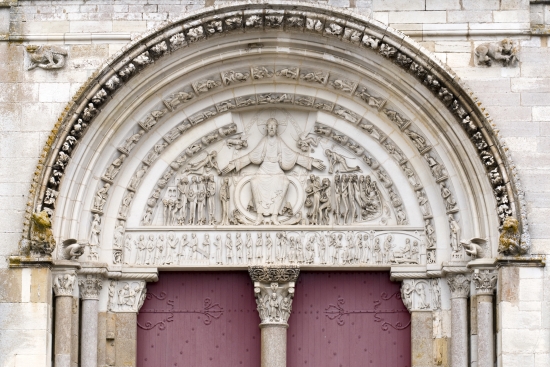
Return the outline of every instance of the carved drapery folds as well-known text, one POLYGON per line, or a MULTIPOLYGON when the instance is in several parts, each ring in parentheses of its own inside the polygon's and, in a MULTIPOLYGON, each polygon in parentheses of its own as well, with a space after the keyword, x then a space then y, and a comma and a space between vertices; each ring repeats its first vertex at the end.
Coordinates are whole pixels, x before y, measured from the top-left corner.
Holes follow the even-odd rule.
POLYGON ((102 288, 102 277, 94 274, 87 274, 78 280, 81 298, 84 300, 99 300, 99 293, 102 288))
POLYGON ((457 274, 447 274, 447 280, 448 284, 451 291, 451 298, 466 298, 469 296, 470 290, 471 274, 465 274, 459 273, 457 274))
POLYGON ((294 296, 295 284, 300 272, 299 267, 295 266, 283 266, 279 267, 249 267, 249 273, 251 278, 254 282, 254 291, 257 305, 257 309, 261 320, 261 325, 286 325, 292 309, 292 301, 294 296))
POLYGON ((63 274, 58 274, 54 276, 53 283, 53 289, 56 296, 72 296, 73 292, 73 288, 75 283, 76 275, 74 274, 67 273, 63 274))

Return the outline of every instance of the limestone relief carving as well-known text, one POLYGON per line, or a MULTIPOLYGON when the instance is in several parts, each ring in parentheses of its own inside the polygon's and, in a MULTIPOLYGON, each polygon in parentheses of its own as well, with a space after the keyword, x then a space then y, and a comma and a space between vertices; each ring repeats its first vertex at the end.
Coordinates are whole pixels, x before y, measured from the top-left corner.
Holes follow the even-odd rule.
POLYGON ((254 282, 254 292, 256 298, 257 308, 261 321, 261 325, 270 324, 286 324, 290 316, 292 309, 292 302, 294 295, 294 282, 282 283, 273 282, 266 284, 259 282, 254 282))
POLYGON ((67 50, 59 46, 47 45, 43 46, 31 45, 27 45, 25 48, 27 59, 27 70, 31 70, 37 68, 48 70, 63 68, 65 64, 68 54, 67 50))
POLYGON ((276 76, 280 76, 285 77, 291 79, 298 79, 300 74, 299 75, 300 69, 297 67, 287 67, 289 68, 284 68, 276 71, 276 76))
POLYGON ((172 35, 169 40, 170 46, 171 51, 174 51, 185 46, 186 46, 185 34, 181 33, 177 33, 177 34, 172 35))
POLYGON ((152 129, 157 123, 159 119, 165 115, 168 111, 167 109, 164 109, 160 110, 156 110, 151 112, 149 116, 146 117, 144 121, 139 123, 139 124, 144 130, 148 131, 152 129))
POLYGON ((286 195, 290 182, 282 170, 289 170, 297 164, 309 170, 313 168, 324 170, 326 166, 319 160, 301 155, 291 150, 277 134, 279 123, 276 119, 272 118, 266 122, 267 134, 257 146, 248 154, 236 160, 231 161, 222 171, 226 175, 234 170, 238 172, 251 163, 260 165, 259 171, 250 180, 252 195, 252 203, 256 216, 255 224, 260 224, 269 218, 273 225, 279 225, 279 216, 283 207, 286 203, 286 195))
MULTIPOLYGON (((364 88, 360 91, 356 92, 356 96, 360 97, 363 101, 364 101, 371 107, 375 108, 379 111, 383 109, 387 102, 387 100, 382 98, 376 97, 373 96, 368 93, 367 88, 364 88)), ((357 88, 357 85, 354 87, 357 88)))
POLYGON ((120 154, 111 164, 107 169, 102 177, 102 180, 112 184, 113 181, 117 175, 123 163, 127 156, 126 154, 120 154))
POLYGON ((246 81, 250 77, 250 73, 246 72, 241 72, 230 70, 231 71, 222 72, 221 75, 222 82, 227 86, 230 85, 235 82, 242 82, 246 81))
POLYGON ((51 256, 56 246, 56 242, 53 236, 51 218, 52 211, 48 208, 46 208, 40 212, 32 213, 30 217, 30 237, 21 241, 21 252, 26 255, 45 256, 51 256))
POLYGON ((144 281, 110 281, 109 292, 108 307, 111 312, 138 312, 145 300, 147 292, 144 281))
POLYGON ((467 255, 471 256, 473 258, 471 259, 490 257, 490 251, 488 247, 488 240, 480 238, 472 238, 468 240, 461 240, 460 243, 464 249, 467 255))
POLYGON ((164 105, 171 111, 172 111, 178 107, 178 106, 187 102, 194 98, 194 94, 190 93, 183 91, 182 91, 173 94, 168 97, 168 98, 163 100, 164 105))
POLYGON ((345 93, 353 94, 357 87, 358 83, 345 79, 337 79, 329 82, 329 83, 334 89, 339 90, 345 93))
MULTIPOLYGON (((334 35, 355 40, 360 38, 363 45, 378 50, 383 56, 393 60, 399 65, 422 80, 446 105, 454 97, 446 86, 430 74, 418 63, 413 61, 408 57, 369 34, 353 30, 346 25, 345 29, 338 21, 325 21, 323 17, 307 17, 305 23, 303 16, 285 12, 271 14, 269 20, 265 18, 266 26, 277 27, 281 24, 285 24, 286 28, 300 30, 304 27, 307 30, 315 32, 324 32, 329 35, 334 35)), ((131 70, 130 63, 137 68, 143 67, 152 62, 153 58, 159 57, 166 53, 168 43, 171 50, 179 44, 183 47, 186 37, 182 34, 171 35, 163 41, 157 43, 125 65, 121 66, 117 73, 131 70)), ((223 26, 228 30, 238 28, 243 26, 252 28, 263 27, 263 16, 250 14, 245 17, 246 21, 242 23, 242 17, 234 15, 223 17, 223 26)), ((498 210, 502 221, 512 213, 503 189, 498 189, 500 184, 495 184, 494 188, 499 202, 498 210)), ((448 107, 463 121, 468 121, 469 116, 457 100, 453 99, 448 107)), ((52 169, 49 181, 50 188, 55 189, 63 176, 64 167, 52 169)), ((132 77, 136 73, 132 71, 128 76, 123 76, 119 79, 114 77, 108 80, 102 87, 110 91, 117 89, 122 83, 121 79, 132 77)), ((484 150, 480 155, 486 164, 489 173, 498 168, 495 159, 490 153, 484 150)), ((202 27, 191 27, 186 23, 185 28, 190 40, 197 42, 205 38, 204 33, 210 32, 202 30, 202 37, 199 31, 194 35, 191 30, 202 27)), ((85 121, 84 116, 91 121, 97 114, 97 110, 89 109, 79 116, 81 121, 85 121)), ((217 33, 219 29, 218 21, 210 23, 217 33)), ((501 53, 505 55, 509 48, 508 44, 502 44, 503 49, 501 53)), ((55 199, 49 199, 50 204, 43 203, 50 207, 54 206, 55 199)), ((92 101, 92 107, 96 107, 100 103, 98 99, 92 101)), ((470 123, 464 123, 465 128, 472 130, 470 123)), ((71 152, 70 147, 65 154, 70 156, 71 152)), ((74 130, 75 134, 70 136, 77 137, 78 132, 74 130)), ((507 62, 513 63, 511 56, 507 62)), ((318 101, 317 105, 324 104, 318 101)), ((208 28, 205 23, 204 27, 208 28)))
POLYGON ((81 298, 85 300, 88 299, 92 299, 99 300, 99 293, 102 288, 102 278, 94 274, 88 274, 78 279, 80 280, 78 281, 81 298))
POLYGON ((300 79, 305 81, 308 82, 313 82, 318 83, 324 85, 328 82, 329 74, 328 72, 320 71, 314 71, 310 72, 304 73, 300 75, 300 79))
POLYGON ((109 190, 111 185, 109 183, 105 183, 97 192, 93 199, 92 207, 91 209, 92 213, 103 214, 103 209, 105 204, 107 200, 109 190))
POLYGON ((78 243, 76 239, 69 239, 62 242, 62 258, 68 260, 76 260, 83 255, 86 244, 78 243))
MULTIPOLYGON (((419 279, 406 279, 402 281, 401 292, 401 297, 409 312, 427 310, 434 310, 438 308, 433 305, 439 301, 434 301, 435 297, 433 284, 429 280, 419 279)), ((440 289, 437 284, 437 289, 440 289)))
POLYGON ((140 129, 137 133, 131 135, 127 138, 122 146, 118 147, 118 150, 122 153, 127 156, 143 136, 145 134, 145 130, 140 129))
POLYGON ((495 289, 498 277, 495 271, 485 270, 476 269, 472 276, 472 280, 476 288, 478 294, 487 294, 491 295, 495 289))
POLYGON ((451 293, 451 298, 464 298, 468 297, 470 290, 471 274, 466 274, 459 273, 457 274, 447 274, 447 280, 451 293))
POLYGON ((503 255, 508 256, 512 256, 523 255, 527 253, 528 249, 526 246, 527 245, 520 240, 520 236, 518 226, 518 220, 512 217, 507 217, 504 221, 499 239, 498 252, 503 255))
POLYGON ((475 51, 475 55, 477 58, 478 65, 492 66, 493 62, 498 62, 505 66, 515 66, 519 61, 517 56, 518 50, 518 46, 510 39, 503 39, 502 41, 498 42, 483 43, 476 47, 475 51))
POLYGON ((242 231, 220 232, 211 240, 209 230, 185 231, 170 231, 164 232, 138 232, 135 237, 132 232, 123 234, 120 240, 120 263, 140 265, 161 266, 179 266, 192 265, 201 266, 224 265, 264 265, 276 264, 307 265, 358 266, 392 266, 422 264, 426 263, 426 248, 423 237, 416 231, 400 231, 396 232, 378 231, 328 231, 318 232, 296 231, 242 231))
POLYGON ((53 282, 53 289, 56 296, 73 296, 73 289, 76 277, 76 275, 72 274, 66 273, 64 274, 60 274, 54 275, 53 282))
POLYGON ((251 72, 252 78, 257 80, 267 78, 272 78, 275 74, 272 69, 264 66, 255 66, 251 67, 251 72))
POLYGON ((197 94, 206 93, 212 89, 216 88, 221 86, 221 82, 209 79, 205 80, 203 80, 195 82, 191 85, 197 94))
POLYGON ((87 256, 89 261, 99 261, 99 254, 98 249, 100 244, 101 224, 101 219, 99 214, 94 214, 91 225, 89 237, 88 241, 88 245, 89 251, 87 256))

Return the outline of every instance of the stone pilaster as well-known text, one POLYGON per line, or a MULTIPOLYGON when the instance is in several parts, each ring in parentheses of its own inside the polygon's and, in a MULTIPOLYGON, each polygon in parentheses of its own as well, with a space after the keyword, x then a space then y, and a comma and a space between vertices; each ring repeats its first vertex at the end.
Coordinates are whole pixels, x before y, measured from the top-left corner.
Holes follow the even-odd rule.
POLYGON ((254 283, 254 291, 256 299, 257 307, 261 321, 260 325, 261 331, 261 367, 286 367, 287 340, 286 329, 289 327, 287 322, 291 313, 295 283, 299 275, 299 267, 289 266, 283 266, 279 267, 249 267, 249 273, 254 283))
POLYGON ((496 286, 497 276, 495 271, 476 269, 472 277, 477 293, 476 301, 477 303, 477 333, 478 337, 477 348, 477 367, 493 367, 494 363, 493 307, 493 292, 496 286))
POLYGON ((471 278, 470 274, 457 273, 447 274, 447 280, 451 293, 451 367, 469 367, 468 338, 468 320, 467 299, 469 295, 471 278))
POLYGON ((76 276, 74 271, 69 272, 54 274, 53 281, 53 288, 55 296, 55 321, 54 358, 54 363, 56 367, 71 367, 71 338, 72 316, 73 292, 76 276))
POLYGON ((81 367, 97 367, 98 322, 99 293, 102 287, 102 276, 95 274, 86 274, 79 279, 80 294, 82 299, 81 337, 81 367))

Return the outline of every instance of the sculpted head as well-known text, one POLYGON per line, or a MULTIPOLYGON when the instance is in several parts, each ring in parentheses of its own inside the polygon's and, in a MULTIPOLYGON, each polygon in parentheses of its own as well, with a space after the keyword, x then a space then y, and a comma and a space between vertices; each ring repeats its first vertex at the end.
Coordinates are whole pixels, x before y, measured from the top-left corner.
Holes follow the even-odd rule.
POLYGON ((277 135, 278 121, 274 118, 269 118, 267 122, 267 132, 268 136, 272 137, 277 135))
POLYGON ((514 46, 514 45, 511 39, 506 39, 508 38, 501 40, 501 44, 503 51, 505 51, 508 53, 510 53, 512 50, 514 46))

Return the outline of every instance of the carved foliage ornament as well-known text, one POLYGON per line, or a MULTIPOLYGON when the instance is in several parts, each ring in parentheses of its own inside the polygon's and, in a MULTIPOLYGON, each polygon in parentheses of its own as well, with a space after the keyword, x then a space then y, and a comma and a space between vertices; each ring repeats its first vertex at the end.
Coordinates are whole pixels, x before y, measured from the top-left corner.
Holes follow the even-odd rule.
POLYGON ((497 280, 497 276, 495 271, 486 270, 482 270, 476 269, 472 277, 475 286, 478 294, 487 294, 491 295, 496 286, 497 280))
POLYGON ((471 276, 468 274, 464 274, 458 273, 460 274, 447 274, 447 280, 448 284, 451 291, 451 298, 467 298, 469 294, 470 290, 470 286, 471 276))
POLYGON ((53 286, 54 292, 56 296, 72 296, 73 292, 74 282, 75 284, 76 275, 67 273, 65 274, 59 274, 54 276, 53 282, 53 286))
POLYGON ((259 267, 255 266, 249 267, 249 274, 252 280, 256 282, 295 282, 298 278, 300 271, 299 266, 286 265, 285 266, 275 267, 259 267))
POLYGON ((84 277, 79 279, 79 286, 80 292, 82 299, 97 300, 99 299, 99 293, 102 288, 102 279, 98 275, 88 274, 84 277))

